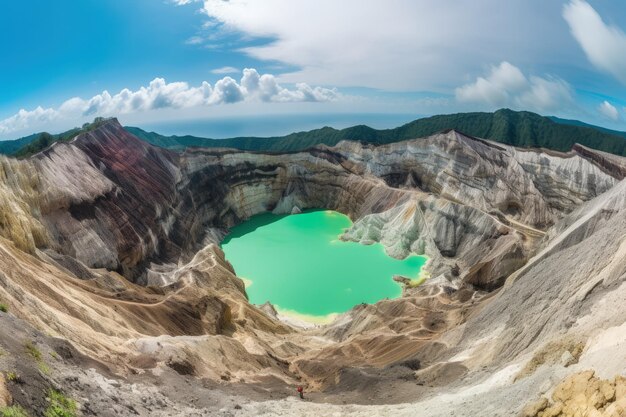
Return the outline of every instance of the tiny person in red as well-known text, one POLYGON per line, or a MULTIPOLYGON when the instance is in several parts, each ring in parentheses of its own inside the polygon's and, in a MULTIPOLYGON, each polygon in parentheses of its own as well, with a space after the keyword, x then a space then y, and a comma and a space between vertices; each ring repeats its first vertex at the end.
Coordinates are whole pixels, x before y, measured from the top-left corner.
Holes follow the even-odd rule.
POLYGON ((304 399, 303 388, 302 386, 298 386, 297 388, 297 392, 298 392, 301 399, 304 399))

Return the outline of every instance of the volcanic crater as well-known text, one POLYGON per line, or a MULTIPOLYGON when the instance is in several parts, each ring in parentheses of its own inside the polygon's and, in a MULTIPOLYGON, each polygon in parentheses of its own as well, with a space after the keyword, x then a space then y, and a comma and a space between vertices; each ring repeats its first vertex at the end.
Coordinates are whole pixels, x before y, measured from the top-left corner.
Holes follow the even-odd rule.
POLYGON ((101 126, 23 160, 0 157, 0 298, 9 305, 10 314, 0 313, 1 346, 12 355, 0 358, 1 367, 29 377, 19 384, 0 380, 8 395, 38 410, 42 387, 57 387, 78 399, 84 413, 92 410, 98 415, 318 415, 332 411, 347 415, 414 415, 415 410, 442 416, 462 407, 468 415, 489 415, 502 407, 517 412, 576 370, 595 369, 599 378, 612 378, 610 362, 598 359, 619 351, 610 332, 623 332, 620 312, 602 313, 603 304, 624 301, 622 239, 626 230, 624 178, 626 159, 579 146, 566 153, 501 145, 451 130, 423 138, 377 146, 347 141, 290 153, 269 153, 222 149, 190 149, 179 153, 151 146, 126 131, 114 118, 101 126), (354 221, 342 238, 365 244, 380 242, 391 256, 427 255, 427 279, 420 286, 406 285, 400 298, 356 306, 325 326, 303 327, 279 315, 271 304, 251 305, 242 282, 218 246, 231 228, 259 213, 290 213, 295 209, 334 209, 354 221), (50 373, 35 372, 21 349, 28 341, 45 353, 50 373), (297 385, 304 386, 310 404, 292 398, 297 385))

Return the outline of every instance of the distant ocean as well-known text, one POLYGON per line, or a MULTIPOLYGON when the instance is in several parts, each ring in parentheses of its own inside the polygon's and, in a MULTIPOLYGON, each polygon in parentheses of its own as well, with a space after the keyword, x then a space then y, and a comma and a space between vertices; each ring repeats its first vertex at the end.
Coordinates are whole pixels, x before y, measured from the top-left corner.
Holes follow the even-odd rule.
POLYGON ((137 126, 147 131, 153 131, 165 135, 190 135, 202 137, 219 139, 242 136, 255 136, 259 137, 280 136, 295 132, 306 131, 328 126, 339 129, 356 125, 364 124, 377 129, 384 129, 397 127, 421 117, 415 114, 381 114, 359 113, 349 114, 341 113, 333 114, 297 114, 250 116, 216 118, 186 121, 166 122, 141 124, 137 126))

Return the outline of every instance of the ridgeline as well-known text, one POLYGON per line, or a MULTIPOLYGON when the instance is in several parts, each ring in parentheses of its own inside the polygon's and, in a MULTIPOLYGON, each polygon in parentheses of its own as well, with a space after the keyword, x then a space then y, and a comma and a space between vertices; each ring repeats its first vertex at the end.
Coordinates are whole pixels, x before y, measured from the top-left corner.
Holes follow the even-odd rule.
MULTIPOLYGON (((363 125, 359 125, 339 130, 328 127, 276 137, 240 137, 224 139, 215 139, 192 136, 165 136, 155 132, 149 132, 137 127, 126 127, 126 130, 143 140, 160 147, 181 151, 189 147, 223 147, 254 151, 286 152, 303 150, 320 144, 332 146, 343 140, 350 140, 373 144, 384 144, 427 136, 446 130, 454 129, 471 136, 488 139, 513 146, 528 148, 542 148, 560 151, 569 151, 576 143, 598 150, 626 157, 626 132, 615 131, 577 121, 543 116, 531 112, 502 109, 492 113, 480 112, 440 115, 419 119, 396 128, 379 130, 363 125)), ((97 126, 103 119, 97 119, 93 123, 55 135, 40 133, 12 141, 0 141, 0 153, 19 157, 23 157, 39 152, 57 141, 68 141, 80 133, 97 126)))

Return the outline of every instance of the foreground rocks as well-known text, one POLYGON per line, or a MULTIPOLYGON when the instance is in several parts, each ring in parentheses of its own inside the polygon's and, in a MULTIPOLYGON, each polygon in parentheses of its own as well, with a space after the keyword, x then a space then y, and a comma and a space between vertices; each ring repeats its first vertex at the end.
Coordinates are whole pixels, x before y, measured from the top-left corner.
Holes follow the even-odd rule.
POLYGON ((550 401, 545 397, 527 406, 522 413, 522 417, 568 417, 578 416, 601 417, 620 417, 626 415, 626 377, 618 376, 611 380, 602 380, 594 376, 594 371, 590 370, 569 376, 555 388, 550 401))

